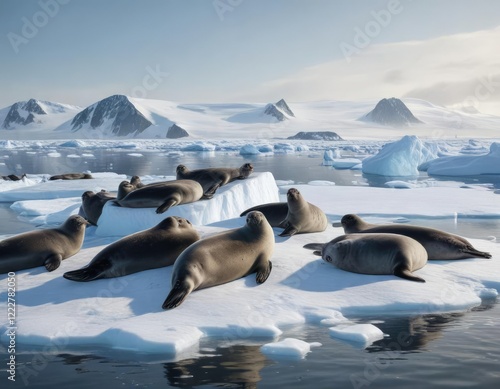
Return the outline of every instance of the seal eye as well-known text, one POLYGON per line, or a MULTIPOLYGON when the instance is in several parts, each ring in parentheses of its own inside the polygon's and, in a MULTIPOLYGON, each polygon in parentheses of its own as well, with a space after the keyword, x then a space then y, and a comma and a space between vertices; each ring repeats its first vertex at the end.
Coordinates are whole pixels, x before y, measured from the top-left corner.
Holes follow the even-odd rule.
POLYGON ((327 255, 325 259, 326 259, 327 262, 332 262, 332 260, 331 256, 327 255))

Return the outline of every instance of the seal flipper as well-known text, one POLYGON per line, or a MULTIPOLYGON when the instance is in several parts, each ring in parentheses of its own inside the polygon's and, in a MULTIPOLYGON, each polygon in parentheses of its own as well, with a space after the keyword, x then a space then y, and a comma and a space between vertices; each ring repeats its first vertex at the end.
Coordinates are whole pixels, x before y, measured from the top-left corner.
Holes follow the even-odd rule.
POLYGON ((97 264, 95 263, 90 266, 87 266, 81 269, 76 270, 67 272, 63 274, 63 277, 69 280, 81 282, 85 282, 92 281, 97 279, 104 278, 104 272, 111 268, 112 266, 111 262, 107 259, 103 259, 97 264))
POLYGON ((177 201, 173 199, 168 199, 161 205, 156 209, 156 213, 159 214, 166 212, 169 208, 176 205, 177 203, 177 201))
POLYGON ((175 308, 179 306, 185 299, 191 291, 188 285, 182 284, 180 280, 177 280, 163 304, 162 308, 166 310, 175 308))
POLYGON ((469 254, 474 257, 477 257, 489 259, 492 257, 491 253, 487 252, 483 252, 476 249, 472 247, 466 247, 468 248, 461 251, 464 253, 469 254))
POLYGON ((318 243, 311 243, 303 246, 303 248, 311 250, 315 250, 315 252, 319 250, 321 253, 321 251, 324 246, 324 244, 318 243))
POLYGON ((256 276, 256 280, 257 284, 261 284, 265 282, 269 276, 271 272, 272 268, 272 263, 270 260, 268 263, 268 266, 264 268, 260 268, 257 272, 256 276))
POLYGON ((62 255, 60 254, 52 254, 45 260, 44 265, 47 271, 51 272, 55 270, 60 266, 62 259, 62 255))
POLYGON ((279 236, 283 237, 284 236, 292 236, 297 233, 298 233, 298 229, 295 227, 291 225, 288 225, 285 229, 279 236))
POLYGON ((207 199, 211 199, 215 194, 216 192, 220 187, 222 183, 222 181, 220 181, 216 183, 209 188, 205 192, 203 197, 207 199))
POLYGON ((425 283, 426 281, 423 279, 419 277, 414 275, 406 268, 402 266, 398 266, 394 268, 394 270, 393 274, 398 277, 409 280, 419 282, 425 283))

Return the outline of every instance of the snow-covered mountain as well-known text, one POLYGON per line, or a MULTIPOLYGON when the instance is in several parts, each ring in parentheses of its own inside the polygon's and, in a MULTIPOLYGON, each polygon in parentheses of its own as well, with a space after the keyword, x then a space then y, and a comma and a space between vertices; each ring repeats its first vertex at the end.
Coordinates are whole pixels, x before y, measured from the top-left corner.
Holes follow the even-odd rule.
POLYGON ((393 97, 388 99, 384 98, 378 102, 374 109, 359 119, 360 121, 371 122, 383 125, 398 126, 409 126, 407 125, 422 123, 419 119, 417 119, 403 102, 399 99, 393 97))
MULTIPOLYGON (((344 139, 395 139, 405 135, 415 135, 426 138, 483 137, 494 138, 500 136, 500 117, 445 108, 423 100, 406 98, 400 103, 391 103, 392 99, 386 99, 384 103, 375 100, 353 101, 324 101, 287 103, 284 99, 272 104, 260 103, 205 103, 187 104, 170 101, 135 98, 122 95, 114 95, 97 102, 84 109, 75 107, 37 101, 40 110, 32 103, 27 107, 47 114, 31 112, 35 121, 26 125, 17 124, 9 129, 0 128, 0 139, 93 139, 114 138, 169 139, 180 137, 184 139, 284 139, 300 132, 319 133, 331 130, 344 139), (381 124, 375 121, 359 121, 362 116, 371 118, 382 117, 396 117, 401 119, 401 124, 397 125, 387 119, 381 124), (416 120, 421 124, 407 126, 416 120)), ((16 111, 24 121, 29 117, 24 105, 16 111)), ((0 110, 0 123, 4 122, 12 107, 0 110)))
POLYGON ((32 98, 26 101, 19 101, 10 106, 0 110, 0 125, 1 129, 10 130, 25 129, 30 130, 47 127, 60 122, 67 120, 68 116, 72 116, 81 109, 80 107, 64 104, 46 101, 37 100, 32 98))
MULTIPOLYGON (((102 135, 117 136, 122 136, 137 135, 143 132, 147 128, 154 124, 145 117, 125 95, 113 95, 98 102, 88 107, 78 114, 71 120, 70 127, 70 132, 89 131, 99 129, 102 135)), ((64 130, 68 126, 65 124, 62 129, 57 130, 64 130)))

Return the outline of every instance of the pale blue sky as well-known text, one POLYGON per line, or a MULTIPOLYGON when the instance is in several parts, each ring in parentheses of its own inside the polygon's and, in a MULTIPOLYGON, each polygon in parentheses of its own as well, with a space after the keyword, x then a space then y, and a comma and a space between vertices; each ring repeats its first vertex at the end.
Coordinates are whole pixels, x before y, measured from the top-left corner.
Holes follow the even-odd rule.
MULTIPOLYGON (((192 102, 271 101, 278 100, 287 89, 267 87, 278 80, 300 77, 305 69, 336 61, 343 64, 344 70, 340 77, 347 78, 351 63, 345 60, 341 44, 355 44, 356 29, 376 28, 367 48, 359 49, 366 54, 373 47, 393 42, 424 41, 460 33, 494 29, 500 24, 500 2, 493 0, 399 0, 386 1, 266 0, 70 0, 0 0, 1 65, 0 80, 0 108, 33 97, 41 99, 85 106, 113 94, 144 94, 148 98, 192 102), (398 13, 391 14, 391 21, 382 27, 373 13, 389 9, 389 4, 396 4, 398 13), (40 24, 35 34, 26 30, 26 20, 40 24), (228 4, 226 13, 217 12, 216 5, 228 4), (51 11, 43 11, 45 3, 51 11), (156 68, 156 76, 150 75, 156 68)), ((378 84, 372 85, 369 93, 353 81, 351 91, 333 87, 329 94, 317 93, 317 99, 373 98, 378 84)), ((289 98, 293 101, 315 100, 315 91, 303 81, 304 99, 296 86, 289 98)), ((353 71, 370 75, 370 64, 378 58, 373 56, 363 66, 355 53, 352 58, 353 71)), ((415 80, 415 86, 405 85, 409 92, 422 86, 424 80, 415 80)), ((395 94, 405 95, 405 89, 394 89, 395 94)), ((476 77, 469 73, 463 80, 476 77)), ((498 44, 491 51, 498 51, 498 44)))

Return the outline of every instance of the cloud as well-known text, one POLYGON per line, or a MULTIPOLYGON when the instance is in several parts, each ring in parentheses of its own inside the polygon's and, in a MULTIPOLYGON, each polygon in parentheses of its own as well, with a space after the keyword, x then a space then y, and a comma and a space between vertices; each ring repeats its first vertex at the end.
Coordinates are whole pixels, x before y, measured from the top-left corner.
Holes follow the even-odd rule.
POLYGON ((497 48, 500 40, 500 26, 495 29, 444 36, 427 40, 380 44, 373 44, 352 55, 349 61, 343 58, 309 67, 289 76, 262 84, 244 98, 265 101, 280 96, 292 101, 301 101, 331 99, 344 100, 377 99, 384 97, 418 97, 440 105, 451 106, 459 104, 469 105, 473 104, 480 111, 496 109, 496 114, 500 114, 500 104, 495 108, 495 103, 500 101, 500 76, 498 72, 500 61, 500 52, 497 48))

